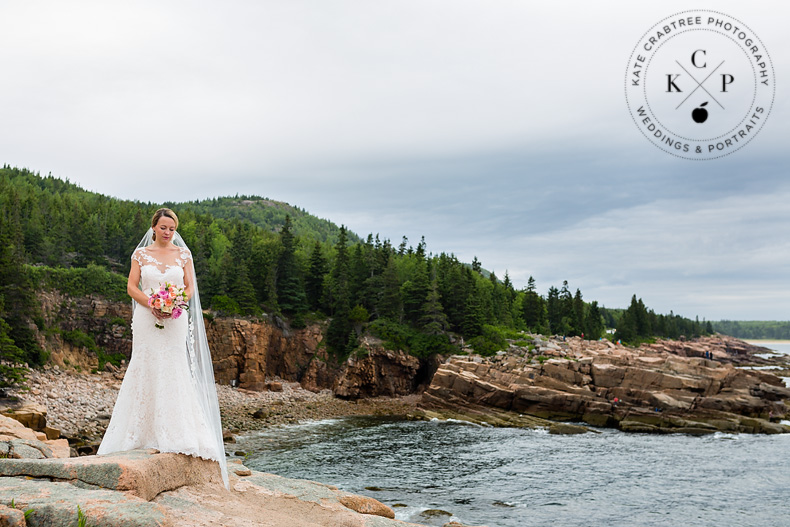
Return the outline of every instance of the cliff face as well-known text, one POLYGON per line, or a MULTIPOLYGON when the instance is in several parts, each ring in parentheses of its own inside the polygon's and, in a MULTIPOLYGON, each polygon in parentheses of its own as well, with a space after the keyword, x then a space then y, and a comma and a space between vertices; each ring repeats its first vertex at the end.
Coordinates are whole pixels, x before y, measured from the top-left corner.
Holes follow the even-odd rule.
POLYGON ((122 353, 128 358, 131 354, 131 334, 130 325, 132 310, 132 302, 110 302, 98 297, 70 297, 55 291, 39 291, 37 295, 42 311, 42 316, 47 327, 60 327, 62 332, 39 331, 37 337, 42 348, 50 352, 50 361, 60 367, 79 367, 84 370, 88 371, 99 366, 96 354, 83 346, 69 342, 62 333, 77 330, 92 337, 96 345, 109 353, 122 353))
POLYGON ((210 322, 206 320, 206 329, 215 369, 215 378, 218 383, 229 384, 234 380, 238 381, 241 388, 258 391, 266 389, 265 378, 277 376, 287 381, 299 381, 312 360, 317 357, 326 360, 325 351, 318 348, 323 338, 321 325, 314 325, 298 330, 289 330, 268 321, 257 322, 242 319, 224 318, 217 318, 210 322))
POLYGON ((306 389, 317 391, 322 386, 330 386, 337 397, 348 399, 356 399, 365 397, 406 395, 424 390, 443 358, 437 357, 426 359, 419 359, 400 350, 386 350, 378 339, 367 336, 362 338, 358 352, 349 357, 340 368, 335 368, 328 362, 320 359, 311 361, 301 382, 306 389))
POLYGON ((421 407, 430 410, 449 410, 456 413, 484 414, 489 409, 509 411, 548 419, 582 421, 592 425, 615 427, 625 431, 654 432, 711 433, 718 430, 734 432, 788 433, 790 428, 777 422, 787 416, 790 391, 778 377, 767 372, 736 368, 731 362, 743 362, 754 352, 735 339, 714 337, 686 344, 682 343, 662 342, 637 349, 615 346, 607 342, 592 342, 573 339, 561 343, 536 340, 534 344, 542 357, 540 361, 526 349, 513 346, 509 351, 488 359, 472 356, 454 356, 436 372, 430 386, 422 396, 421 407))
MULTIPOLYGON (((256 391, 268 390, 266 378, 278 377, 286 381, 299 382, 306 388, 315 392, 328 388, 341 397, 351 399, 365 397, 406 395, 424 388, 438 366, 438 359, 420 360, 403 352, 384 349, 380 341, 369 337, 363 338, 359 352, 341 364, 329 357, 323 342, 324 325, 312 324, 302 329, 291 329, 278 317, 253 320, 225 317, 205 318, 207 336, 212 355, 216 381, 221 384, 237 383, 240 388, 256 391)), ((131 359, 131 302, 108 302, 99 298, 70 298, 55 292, 40 292, 39 297, 47 327, 60 327, 62 332, 39 332, 39 341, 51 354, 51 361, 61 367, 78 367, 85 371, 105 366, 99 365, 96 353, 85 347, 69 343, 62 334, 76 330, 92 337, 97 346, 111 353, 121 353, 131 359)))

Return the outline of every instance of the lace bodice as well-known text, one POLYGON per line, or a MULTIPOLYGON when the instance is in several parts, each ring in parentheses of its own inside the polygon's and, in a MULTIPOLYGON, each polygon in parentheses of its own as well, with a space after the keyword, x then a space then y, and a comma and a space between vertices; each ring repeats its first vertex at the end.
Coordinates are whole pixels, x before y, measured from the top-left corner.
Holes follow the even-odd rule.
POLYGON ((147 295, 152 288, 156 288, 161 284, 165 282, 169 282, 180 286, 184 286, 184 270, 186 266, 192 258, 190 253, 186 248, 181 248, 172 264, 164 263, 157 259, 145 248, 139 248, 132 254, 132 259, 138 262, 141 268, 141 288, 147 295))

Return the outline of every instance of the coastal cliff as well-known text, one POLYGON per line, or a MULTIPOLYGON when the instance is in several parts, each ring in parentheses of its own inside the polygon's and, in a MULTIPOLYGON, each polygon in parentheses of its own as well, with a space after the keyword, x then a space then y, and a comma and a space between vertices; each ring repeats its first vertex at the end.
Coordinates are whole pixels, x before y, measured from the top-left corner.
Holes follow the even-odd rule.
MULTIPOLYGON (((385 349, 380 340, 368 336, 362 337, 358 351, 342 362, 335 361, 327 352, 323 337, 325 331, 324 324, 314 323, 299 329, 292 329, 281 317, 269 316, 253 319, 214 316, 206 312, 205 317, 207 337, 212 354, 216 383, 223 385, 235 385, 244 390, 261 391, 279 388, 267 382, 267 378, 301 383, 306 389, 316 392, 326 389, 345 399, 408 395, 425 387, 438 366, 437 359, 418 359, 402 351, 385 349)), ((54 291, 38 292, 45 324, 49 327, 59 327, 59 331, 38 331, 39 344, 50 353, 50 363, 60 368, 80 371, 103 370, 106 364, 99 364, 98 348, 109 354, 122 354, 127 360, 131 358, 131 302, 110 302, 99 297, 72 298, 54 291), (72 338, 76 334, 82 338, 72 338)))
POLYGON ((790 392, 779 377, 759 370, 736 368, 735 364, 762 364, 771 362, 757 353, 770 351, 727 337, 708 337, 693 342, 663 341, 636 348, 615 345, 607 341, 587 341, 577 338, 560 341, 548 341, 537 337, 529 347, 515 346, 490 358, 475 356, 454 356, 440 366, 419 405, 427 417, 446 415, 478 421, 515 422, 524 415, 557 421, 575 421, 632 432, 679 433, 703 434, 718 431, 756 433, 788 433, 790 427, 778 421, 787 418, 790 392))

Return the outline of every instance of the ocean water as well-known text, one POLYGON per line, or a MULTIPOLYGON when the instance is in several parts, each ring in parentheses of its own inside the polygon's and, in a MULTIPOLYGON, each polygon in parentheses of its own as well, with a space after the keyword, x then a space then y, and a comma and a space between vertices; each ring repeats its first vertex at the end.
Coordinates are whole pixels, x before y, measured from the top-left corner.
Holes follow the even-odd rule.
POLYGON ((768 348, 774 351, 779 354, 790 355, 790 341, 784 340, 747 340, 746 342, 756 345, 768 348))
MULTIPOLYGON (((720 434, 706 436, 626 434, 611 429, 574 436, 550 436, 546 431, 484 427, 458 422, 408 421, 391 418, 351 417, 280 427, 239 437, 232 449, 250 452, 246 465, 257 470, 333 484, 341 489, 375 498, 394 508, 398 519, 439 526, 451 520, 492 527, 565 526, 790 526, 790 435, 769 436, 720 434), (428 517, 423 514, 427 509, 439 509, 449 514, 428 517)), ((790 342, 770 347, 790 355, 790 342)))
POLYGON ((625 434, 612 430, 573 436, 554 436, 544 431, 482 427, 460 423, 405 421, 383 418, 352 417, 284 427, 242 437, 233 448, 253 452, 246 464, 256 470, 337 485, 341 489, 375 498, 388 505, 405 504, 394 508, 398 519, 441 526, 452 519, 468 524, 495 527, 552 526, 769 526, 790 525, 790 435, 768 436, 718 434, 707 436, 625 434), (421 513, 427 509, 440 509, 452 514, 428 520, 421 513))

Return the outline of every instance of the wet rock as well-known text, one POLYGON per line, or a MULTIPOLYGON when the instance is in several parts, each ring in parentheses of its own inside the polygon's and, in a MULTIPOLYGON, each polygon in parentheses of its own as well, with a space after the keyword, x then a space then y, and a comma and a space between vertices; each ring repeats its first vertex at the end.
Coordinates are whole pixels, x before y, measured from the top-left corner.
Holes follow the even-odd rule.
POLYGON ((384 517, 394 519, 395 515, 393 510, 379 501, 369 497, 358 495, 347 495, 340 497, 339 502, 350 509, 363 514, 370 514, 384 517))
POLYGON ((430 519, 436 518, 444 516, 452 516, 452 513, 439 509, 428 509, 421 512, 420 515, 425 518, 430 519))
POLYGON ((588 432, 588 429, 584 428, 585 427, 576 426, 564 423, 552 423, 549 427, 549 433, 557 435, 571 435, 582 434, 588 432))

